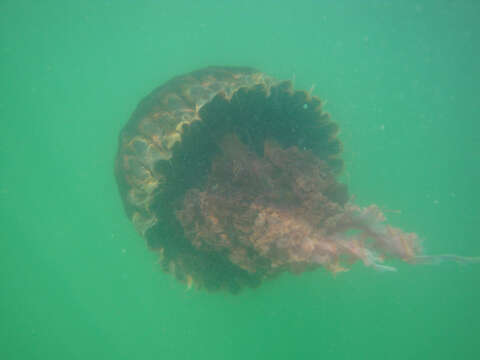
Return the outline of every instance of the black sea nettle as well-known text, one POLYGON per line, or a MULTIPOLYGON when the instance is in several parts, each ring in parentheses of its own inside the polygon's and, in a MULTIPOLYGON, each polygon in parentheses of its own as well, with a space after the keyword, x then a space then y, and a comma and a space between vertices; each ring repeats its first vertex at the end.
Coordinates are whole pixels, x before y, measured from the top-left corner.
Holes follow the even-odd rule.
POLYGON ((387 258, 400 259, 410 263, 434 263, 444 260, 475 263, 479 258, 467 258, 454 255, 423 256, 417 235, 386 224, 384 215, 377 206, 360 207, 349 201, 347 187, 336 180, 344 165, 339 156, 342 147, 337 135, 337 126, 322 109, 321 100, 307 92, 294 90, 291 81, 279 81, 254 69, 237 67, 209 67, 173 79, 156 89, 140 103, 120 135, 118 154, 116 160, 116 178, 127 214, 151 249, 158 252, 162 268, 190 286, 194 285, 212 291, 221 289, 236 292, 246 286, 254 287, 284 271, 298 273, 322 267, 334 273, 344 271, 356 260, 378 271, 395 271, 394 267, 383 263, 387 258))

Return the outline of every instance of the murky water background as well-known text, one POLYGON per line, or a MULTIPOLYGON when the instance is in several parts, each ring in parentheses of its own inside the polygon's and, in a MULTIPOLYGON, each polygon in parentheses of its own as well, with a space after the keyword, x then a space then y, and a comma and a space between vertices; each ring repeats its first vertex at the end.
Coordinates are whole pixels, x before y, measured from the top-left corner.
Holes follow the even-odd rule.
POLYGON ((427 252, 480 255, 478 232, 480 192, 479 62, 480 4, 476 1, 232 1, 1 1, 0 8, 0 354, 2 359, 314 359, 474 359, 480 356, 477 337, 480 331, 479 288, 480 266, 443 265, 435 267, 399 265, 399 272, 382 274, 359 265, 335 278, 322 270, 297 277, 288 274, 256 290, 248 290, 237 296, 190 291, 159 270, 155 260, 124 214, 113 177, 113 164, 119 132, 140 99, 168 78, 208 65, 248 65, 283 79, 295 78, 296 88, 315 88, 314 93, 327 101, 326 109, 340 125, 347 168, 343 176, 359 204, 376 203, 391 210, 390 223, 421 234, 427 252))

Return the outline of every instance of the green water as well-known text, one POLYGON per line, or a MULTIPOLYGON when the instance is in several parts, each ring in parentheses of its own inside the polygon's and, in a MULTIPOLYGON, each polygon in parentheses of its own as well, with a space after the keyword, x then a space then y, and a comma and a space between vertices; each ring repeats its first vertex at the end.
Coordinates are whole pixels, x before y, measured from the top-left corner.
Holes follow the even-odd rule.
POLYGON ((474 359, 480 358, 479 266, 442 265, 431 267, 398 263, 398 273, 377 273, 360 265, 335 277, 321 270, 297 276, 287 274, 255 290, 248 290, 236 296, 189 290, 159 270, 154 253, 150 253, 124 214, 112 172, 118 133, 141 98, 170 77, 209 65, 244 65, 256 67, 281 79, 295 78, 295 87, 308 89, 315 83, 314 93, 327 101, 326 109, 341 127, 346 169, 343 176, 359 204, 373 203, 402 212, 389 214, 390 223, 421 235, 427 252, 480 255, 477 225, 479 221, 480 91, 480 1, 382 1, 219 1, 41 1, 4 0, 0 1, 0 359, 474 359))

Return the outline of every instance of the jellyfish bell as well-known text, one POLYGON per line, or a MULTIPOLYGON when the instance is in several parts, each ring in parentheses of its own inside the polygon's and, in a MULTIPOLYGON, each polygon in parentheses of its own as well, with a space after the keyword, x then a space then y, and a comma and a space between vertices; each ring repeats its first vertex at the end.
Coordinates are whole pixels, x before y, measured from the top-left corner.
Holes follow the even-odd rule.
POLYGON ((337 180, 344 165, 340 157, 342 147, 337 135, 338 127, 322 109, 321 100, 306 91, 294 90, 291 81, 279 81, 254 69, 237 67, 209 67, 171 79, 142 100, 121 132, 115 170, 118 186, 127 215, 150 248, 158 253, 162 268, 190 287, 237 292, 245 287, 255 287, 285 271, 300 273, 321 267, 335 273, 347 270, 349 265, 357 261, 378 271, 392 271, 396 269, 383 263, 386 258, 396 258, 412 263, 433 263, 445 260, 467 262, 479 260, 451 255, 432 256, 422 255, 418 237, 386 224, 384 215, 377 206, 360 207, 350 202, 346 186, 337 180))

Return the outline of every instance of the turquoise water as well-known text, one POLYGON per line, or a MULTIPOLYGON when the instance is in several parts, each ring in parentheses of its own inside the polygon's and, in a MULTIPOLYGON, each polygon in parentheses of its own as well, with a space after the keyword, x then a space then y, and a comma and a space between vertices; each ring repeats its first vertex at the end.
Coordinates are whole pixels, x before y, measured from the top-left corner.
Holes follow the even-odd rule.
POLYGON ((343 177, 359 204, 377 203, 384 208, 402 211, 389 213, 390 223, 421 235, 427 252, 480 255, 478 232, 480 192, 479 71, 480 2, 472 1, 232 1, 42 1, 2 0, 0 8, 0 359, 395 359, 479 359, 478 335, 480 331, 480 266, 441 265, 433 267, 397 263, 398 273, 378 273, 359 265, 335 277, 323 270, 296 276, 287 274, 255 290, 247 290, 237 296, 190 290, 159 270, 156 260, 124 214, 112 172, 119 132, 142 97, 170 77, 209 65, 243 65, 256 67, 281 79, 295 79, 295 87, 308 89, 315 84, 314 94, 327 101, 326 109, 340 126, 346 164, 343 177))

